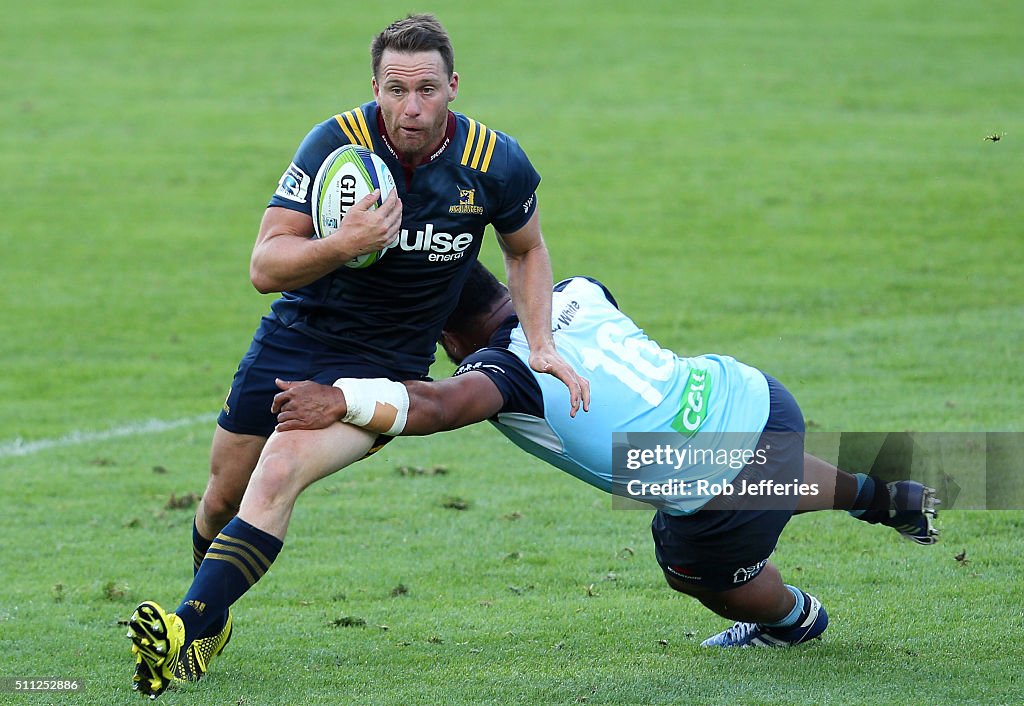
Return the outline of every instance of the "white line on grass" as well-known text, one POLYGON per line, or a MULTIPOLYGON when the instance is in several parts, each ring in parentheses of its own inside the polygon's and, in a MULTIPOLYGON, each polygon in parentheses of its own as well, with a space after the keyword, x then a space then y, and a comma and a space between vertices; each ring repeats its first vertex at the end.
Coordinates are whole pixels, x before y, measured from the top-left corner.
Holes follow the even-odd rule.
POLYGON ((0 444, 0 458, 24 456, 59 448, 131 436, 158 433, 202 423, 213 422, 217 416, 210 413, 196 416, 171 420, 152 419, 137 423, 125 425, 102 431, 75 431, 57 438, 28 441, 19 438, 0 444))

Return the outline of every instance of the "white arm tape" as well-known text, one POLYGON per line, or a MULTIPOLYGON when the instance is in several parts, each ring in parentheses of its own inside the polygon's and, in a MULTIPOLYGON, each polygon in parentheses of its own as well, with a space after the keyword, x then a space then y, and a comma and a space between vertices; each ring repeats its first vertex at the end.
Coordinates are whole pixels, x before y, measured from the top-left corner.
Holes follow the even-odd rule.
POLYGON ((341 421, 391 436, 398 436, 406 426, 410 401, 407 389, 403 384, 385 379, 342 378, 335 381, 334 386, 342 390, 346 398, 347 412, 341 421))

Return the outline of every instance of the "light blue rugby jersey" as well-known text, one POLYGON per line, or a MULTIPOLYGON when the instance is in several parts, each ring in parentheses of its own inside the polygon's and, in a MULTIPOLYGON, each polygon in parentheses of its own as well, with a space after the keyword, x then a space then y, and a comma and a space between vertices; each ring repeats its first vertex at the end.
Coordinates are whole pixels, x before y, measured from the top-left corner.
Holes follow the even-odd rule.
MULTIPOLYGON (((563 383, 551 375, 534 373, 528 366, 529 351, 522 328, 514 318, 491 339, 490 346, 467 357, 454 375, 475 371, 486 373, 502 391, 506 404, 491 422, 520 448, 600 489, 626 496, 622 471, 613 475, 613 432, 678 432, 690 437, 696 431, 704 448, 722 443, 731 449, 754 450, 769 415, 769 388, 763 373, 728 356, 711 355, 683 358, 657 344, 615 306, 614 299, 600 283, 584 277, 575 277, 557 284, 552 299, 552 330, 558 351, 591 385, 590 411, 569 417, 569 392, 563 383)), ((663 478, 652 477, 648 468, 643 475, 645 482, 707 479, 711 482, 732 481, 741 469, 717 464, 666 468, 663 478)), ((689 514, 701 508, 709 498, 699 496, 675 498, 663 509, 674 514, 689 514)))

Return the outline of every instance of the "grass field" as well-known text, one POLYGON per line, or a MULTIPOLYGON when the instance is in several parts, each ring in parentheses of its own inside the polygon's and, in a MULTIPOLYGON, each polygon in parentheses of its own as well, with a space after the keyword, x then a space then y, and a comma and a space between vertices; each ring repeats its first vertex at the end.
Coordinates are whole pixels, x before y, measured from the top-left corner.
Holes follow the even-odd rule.
MULTIPOLYGON (((526 2, 496 6, 440 0, 430 5, 452 32, 462 84, 455 108, 518 138, 544 177, 539 196, 556 278, 579 273, 600 277, 651 336, 682 353, 725 352, 771 372, 795 392, 814 431, 1024 432, 1024 241, 1019 192, 1024 179, 1024 77, 1020 59, 1024 6, 1014 2, 702 3, 526 2)), ((4 331, 0 344, 0 703, 137 704, 122 621, 142 598, 174 606, 191 580, 189 534, 196 495, 203 490, 212 421, 251 333, 271 301, 250 287, 246 267, 262 208, 308 127, 370 97, 367 46, 372 34, 409 7, 353 11, 337 3, 56 1, 9 8, 0 30, 0 162, 6 174, 2 220, 4 331), (76 694, 15 694, 4 681, 28 676, 85 680, 76 694)), ((407 439, 313 488, 300 500, 284 552, 266 579, 237 605, 236 638, 205 680, 162 696, 167 704, 904 704, 1021 703, 1023 504, 970 488, 974 502, 942 514, 943 543, 924 549, 836 512, 795 518, 774 557, 786 577, 823 599, 833 622, 823 641, 797 650, 708 652, 697 644, 727 623, 665 587, 653 558, 646 512, 611 510, 608 498, 522 454, 491 429, 482 426, 428 439, 407 439)), ((501 261, 492 238, 482 258, 494 267, 501 261)))

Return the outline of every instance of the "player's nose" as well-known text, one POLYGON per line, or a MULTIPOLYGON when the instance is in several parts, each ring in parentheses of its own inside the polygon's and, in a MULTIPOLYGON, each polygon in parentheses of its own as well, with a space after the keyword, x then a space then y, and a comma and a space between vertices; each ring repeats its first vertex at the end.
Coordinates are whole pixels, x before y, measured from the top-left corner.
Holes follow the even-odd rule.
POLYGON ((403 107, 403 111, 406 116, 413 117, 418 117, 422 110, 421 98, 414 92, 410 93, 405 102, 403 107))

